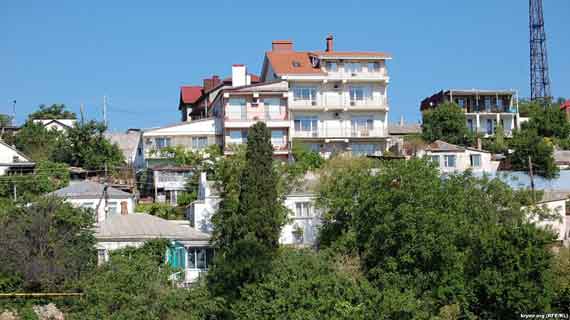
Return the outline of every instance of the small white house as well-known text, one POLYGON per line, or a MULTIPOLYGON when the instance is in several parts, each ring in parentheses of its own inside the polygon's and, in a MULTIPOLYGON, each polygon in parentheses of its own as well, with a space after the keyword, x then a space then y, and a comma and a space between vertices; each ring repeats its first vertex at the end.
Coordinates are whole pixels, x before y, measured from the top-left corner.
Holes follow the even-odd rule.
POLYGON ((496 172, 500 162, 498 161, 492 160, 492 155, 490 152, 473 148, 459 146, 438 140, 428 145, 422 150, 418 152, 418 156, 424 156, 435 163, 439 168, 442 173, 458 173, 463 172, 469 169, 476 173, 484 173, 493 174, 496 172))
MULTIPOLYGON (((316 194, 315 189, 318 182, 318 177, 313 174, 308 173, 291 192, 285 197, 284 204, 289 210, 289 220, 283 228, 280 237, 280 243, 287 245, 310 246, 316 243, 318 231, 322 223, 320 213, 315 207, 316 194)), ((188 206, 186 213, 191 225, 203 232, 210 233, 214 230, 211 221, 213 214, 218 210, 221 199, 219 191, 215 187, 215 182, 207 180, 205 172, 200 177, 198 199, 188 206)))
POLYGON ((202 273, 206 272, 213 259, 213 251, 209 244, 210 236, 189 226, 187 221, 177 221, 167 220, 143 213, 125 214, 115 215, 96 225, 95 236, 97 240, 98 260, 99 264, 108 261, 110 251, 131 247, 137 248, 141 246, 147 241, 153 239, 166 239, 171 241, 171 246, 167 253, 166 262, 173 267, 181 269, 173 278, 179 279, 184 284, 188 284, 197 280, 202 273))
POLYGON ((86 180, 81 182, 72 183, 68 186, 48 194, 48 196, 54 196, 62 198, 78 207, 89 208, 96 212, 96 222, 102 222, 111 217, 121 214, 133 213, 135 204, 134 196, 129 193, 91 181, 86 180))
POLYGON ((555 233, 557 237, 556 240, 566 245, 570 245, 570 212, 567 207, 570 200, 570 191, 564 191, 544 190, 543 195, 541 200, 537 202, 537 206, 545 209, 549 214, 553 215, 553 218, 545 219, 541 219, 535 216, 530 216, 530 220, 538 226, 549 229, 555 233))
POLYGON ((17 171, 19 172, 24 171, 28 172, 33 170, 35 166, 34 162, 15 148, 11 146, 0 140, 0 176, 5 174, 9 171, 17 171))
POLYGON ((75 119, 32 119, 33 123, 40 124, 49 130, 66 131, 75 125, 75 124, 77 120, 75 119))

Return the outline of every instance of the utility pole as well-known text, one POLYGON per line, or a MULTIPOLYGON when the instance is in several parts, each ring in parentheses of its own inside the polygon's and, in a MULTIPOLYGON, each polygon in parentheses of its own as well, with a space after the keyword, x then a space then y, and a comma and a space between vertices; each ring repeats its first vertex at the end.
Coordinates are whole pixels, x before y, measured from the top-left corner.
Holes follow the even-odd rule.
POLYGON ((17 200, 17 187, 15 181, 13 183, 13 192, 14 202, 18 201, 17 200))
POLYGON ((16 105, 17 101, 15 100, 13 100, 13 113, 11 122, 12 126, 15 126, 16 122, 16 105))
POLYGON ((530 155, 528 156, 529 174, 531 186, 531 192, 533 204, 536 204, 535 192, 535 188, 533 172, 533 168, 532 159, 530 155))
POLYGON ((81 103, 80 107, 81 121, 82 126, 84 123, 84 105, 85 104, 81 103))
POLYGON ((105 125, 106 127, 107 125, 107 97, 105 96, 103 96, 103 121, 105 125))

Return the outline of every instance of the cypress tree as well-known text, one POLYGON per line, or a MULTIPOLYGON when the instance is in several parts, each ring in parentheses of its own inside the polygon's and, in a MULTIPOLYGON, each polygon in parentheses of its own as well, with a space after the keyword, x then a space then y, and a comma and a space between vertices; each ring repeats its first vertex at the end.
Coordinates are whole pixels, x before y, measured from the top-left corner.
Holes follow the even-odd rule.
MULTIPOLYGON (((258 122, 249 129, 247 147, 245 154, 245 162, 242 167, 237 185, 233 185, 234 190, 223 190, 224 198, 213 220, 215 225, 214 242, 216 249, 216 258, 214 267, 209 273, 210 288, 217 294, 225 296, 231 299, 236 298, 240 288, 245 284, 257 281, 269 268, 270 264, 278 249, 280 232, 286 218, 286 210, 282 205, 278 190, 278 177, 273 166, 273 149, 270 137, 270 131, 264 123, 258 122)), ((229 170, 235 174, 237 170, 229 170)))

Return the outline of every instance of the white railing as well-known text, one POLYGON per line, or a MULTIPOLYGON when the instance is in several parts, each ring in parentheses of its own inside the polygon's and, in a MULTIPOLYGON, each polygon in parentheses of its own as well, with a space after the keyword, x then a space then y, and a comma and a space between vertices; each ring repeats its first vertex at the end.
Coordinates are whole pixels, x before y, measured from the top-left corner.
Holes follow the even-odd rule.
POLYGON ((339 94, 338 96, 327 94, 321 94, 320 98, 313 100, 290 100, 290 107, 312 107, 316 108, 331 107, 338 107, 350 109, 351 108, 365 107, 376 108, 385 108, 387 105, 387 99, 383 97, 382 98, 378 98, 359 100, 353 100, 345 94, 339 94))
POLYGON ((355 138, 378 137, 386 137, 384 130, 378 127, 370 128, 338 127, 340 126, 321 126, 315 130, 307 131, 303 131, 293 130, 293 137, 302 138, 355 138))

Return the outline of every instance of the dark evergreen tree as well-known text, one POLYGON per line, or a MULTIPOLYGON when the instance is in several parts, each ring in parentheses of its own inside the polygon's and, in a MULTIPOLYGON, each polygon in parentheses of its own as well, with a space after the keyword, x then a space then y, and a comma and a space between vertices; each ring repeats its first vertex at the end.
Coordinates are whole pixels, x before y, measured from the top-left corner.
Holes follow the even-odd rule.
POLYGON ((277 190, 278 184, 278 177, 274 168, 272 159, 273 149, 270 139, 270 131, 264 123, 259 122, 250 128, 244 164, 238 182, 233 184, 233 190, 224 190, 225 196, 219 211, 214 219, 214 224, 217 230, 214 236, 214 243, 217 249, 217 259, 214 268, 210 274, 210 282, 215 293, 231 297, 237 294, 237 290, 245 284, 256 281, 269 267, 272 259, 278 248, 280 231, 285 221, 285 210, 281 204, 277 190))

